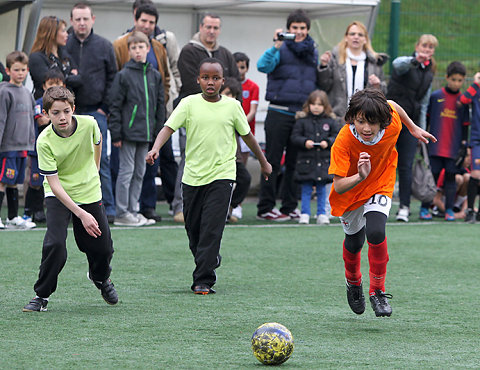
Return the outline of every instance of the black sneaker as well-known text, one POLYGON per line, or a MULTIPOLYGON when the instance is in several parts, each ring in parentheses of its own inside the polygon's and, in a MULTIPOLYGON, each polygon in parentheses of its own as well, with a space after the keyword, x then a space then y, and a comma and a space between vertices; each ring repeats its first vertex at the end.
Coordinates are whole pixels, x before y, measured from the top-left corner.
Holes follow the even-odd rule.
POLYGON ((148 208, 140 212, 144 217, 148 219, 152 219, 156 221, 156 222, 160 222, 162 219, 162 217, 158 214, 156 213, 154 209, 150 208, 148 208))
POLYGON ((194 286, 193 289, 194 294, 206 295, 209 294, 214 294, 217 292, 214 290, 206 285, 196 285, 198 286, 194 286))
POLYGON ((474 210, 470 208, 469 207, 466 211, 465 220, 466 223, 471 223, 471 224, 475 223, 475 221, 476 219, 474 210))
POLYGON ((377 317, 391 316, 392 312, 392 309, 387 300, 392 298, 392 294, 387 294, 377 288, 374 295, 370 295, 370 302, 373 309, 377 317))
POLYGON ((23 308, 23 312, 40 312, 47 311, 46 307, 48 303, 48 300, 38 297, 37 297, 33 299, 23 308))
POLYGON ((353 312, 359 315, 365 311, 365 298, 363 292, 363 288, 362 283, 358 286, 350 284, 351 283, 346 282, 347 298, 348 303, 353 312))
POLYGON ((113 284, 110 278, 102 282, 93 281, 90 277, 90 276, 89 272, 87 275, 89 280, 91 280, 94 284, 101 292, 101 294, 103 298, 107 303, 111 305, 115 305, 118 301, 118 296, 113 284))

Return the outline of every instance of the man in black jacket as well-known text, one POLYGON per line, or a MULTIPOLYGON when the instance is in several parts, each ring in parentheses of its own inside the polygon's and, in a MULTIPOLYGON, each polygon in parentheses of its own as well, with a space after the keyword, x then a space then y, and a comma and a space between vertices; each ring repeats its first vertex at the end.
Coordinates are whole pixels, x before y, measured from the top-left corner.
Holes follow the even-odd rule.
POLYGON ((104 204, 109 222, 113 223, 115 216, 115 204, 113 194, 109 159, 107 155, 107 120, 106 116, 108 112, 107 97, 108 91, 113 82, 116 71, 116 65, 115 56, 112 44, 104 38, 94 33, 92 28, 95 20, 91 7, 85 3, 77 3, 72 10, 70 19, 73 31, 69 36, 67 43, 67 49, 70 55, 77 65, 83 81, 82 86, 75 91, 76 97, 76 113, 91 115, 96 119, 103 137, 100 173, 102 193, 102 200, 104 204))

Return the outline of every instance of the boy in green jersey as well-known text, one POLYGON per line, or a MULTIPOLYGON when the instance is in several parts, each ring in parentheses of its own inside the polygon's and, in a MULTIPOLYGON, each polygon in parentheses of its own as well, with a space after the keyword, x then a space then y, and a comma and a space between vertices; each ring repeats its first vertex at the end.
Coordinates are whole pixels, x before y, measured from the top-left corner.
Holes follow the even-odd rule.
POLYGON ((114 250, 105 210, 101 200, 102 196, 98 171, 100 163, 102 138, 96 120, 89 116, 73 116, 74 108, 74 95, 64 87, 51 87, 43 95, 43 114, 50 119, 51 123, 39 136, 37 142, 38 159, 40 173, 45 176, 44 186, 47 212, 47 230, 44 238, 39 277, 34 286, 36 296, 23 308, 23 312, 46 311, 49 296, 56 290, 58 277, 67 259, 66 241, 68 225, 71 217, 76 242, 79 249, 87 255, 89 266, 88 277, 100 291, 105 301, 112 305, 118 303, 118 297, 113 284, 109 278, 111 270, 110 263, 114 250))
POLYGON ((200 63, 197 81, 202 89, 202 93, 189 96, 182 100, 166 122, 156 139, 153 148, 147 155, 146 160, 151 165, 158 156, 159 150, 175 131, 181 127, 186 127, 186 154, 184 174, 182 180, 185 226, 189 240, 189 245, 195 260, 196 267, 193 273, 193 283, 191 287, 195 294, 204 294, 216 293, 212 288, 216 281, 215 269, 220 266, 221 257, 219 253, 221 240, 227 216, 236 175, 236 141, 235 132, 238 132, 259 160, 263 174, 267 179, 271 172, 271 168, 250 130, 247 120, 240 103, 235 99, 220 95, 219 91, 224 82, 222 62, 214 58, 207 58, 200 63))

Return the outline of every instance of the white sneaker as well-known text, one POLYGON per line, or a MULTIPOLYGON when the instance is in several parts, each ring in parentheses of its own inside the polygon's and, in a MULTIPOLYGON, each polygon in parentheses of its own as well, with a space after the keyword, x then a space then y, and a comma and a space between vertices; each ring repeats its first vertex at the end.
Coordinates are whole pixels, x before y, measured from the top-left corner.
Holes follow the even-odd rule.
POLYGON ((299 218, 299 224, 309 224, 310 215, 308 214, 301 214, 299 218))
POLYGON ((26 230, 31 229, 36 227, 36 225, 34 222, 26 220, 19 216, 17 216, 12 219, 11 220, 7 218, 6 223, 6 228, 15 229, 22 229, 26 230))
POLYGON ((157 222, 153 219, 147 219, 143 214, 139 213, 137 215, 137 220, 138 218, 139 222, 144 222, 144 226, 147 226, 155 224, 157 222))
POLYGON ((316 223, 319 225, 325 225, 330 224, 330 221, 327 215, 323 214, 319 214, 321 215, 317 215, 317 218, 316 223))
POLYGON ((232 209, 232 211, 231 215, 237 218, 237 219, 241 219, 243 216, 242 212, 242 208, 240 205, 232 209))
POLYGON ((5 226, 2 222, 0 217, 0 229, 4 229, 5 227, 5 226))
POLYGON ((114 224, 114 225, 119 226, 128 226, 137 227, 142 226, 146 224, 146 218, 145 220, 141 220, 136 216, 128 212, 123 215, 123 216, 119 217, 115 217, 114 224))
POLYGON ((399 221, 405 222, 409 222, 409 208, 405 206, 401 206, 398 211, 396 216, 396 220, 399 221))

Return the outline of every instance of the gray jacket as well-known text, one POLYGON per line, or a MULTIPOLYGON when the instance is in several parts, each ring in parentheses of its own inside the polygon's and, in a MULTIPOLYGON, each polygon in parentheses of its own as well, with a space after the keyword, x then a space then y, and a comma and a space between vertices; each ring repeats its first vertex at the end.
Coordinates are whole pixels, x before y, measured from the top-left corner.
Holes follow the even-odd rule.
POLYGON ((25 86, 18 86, 8 82, 2 82, 0 85, 0 152, 27 150, 33 150, 35 141, 34 118, 34 110, 35 102, 31 93, 25 86))
MULTIPOLYGON (((318 71, 318 83, 320 88, 326 92, 327 92, 329 100, 334 112, 337 116, 343 119, 347 109, 348 103, 346 72, 345 64, 339 64, 338 47, 335 47, 332 51, 332 56, 327 66, 322 68, 319 64, 318 71)), ((383 71, 383 66, 389 58, 386 54, 379 54, 379 58, 377 59, 369 52, 367 50, 367 59, 365 64, 366 74, 364 79, 365 83, 365 87, 369 87, 368 82, 368 75, 375 74, 381 81, 381 88, 384 93, 386 93, 387 87, 383 71)))

